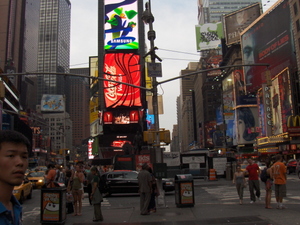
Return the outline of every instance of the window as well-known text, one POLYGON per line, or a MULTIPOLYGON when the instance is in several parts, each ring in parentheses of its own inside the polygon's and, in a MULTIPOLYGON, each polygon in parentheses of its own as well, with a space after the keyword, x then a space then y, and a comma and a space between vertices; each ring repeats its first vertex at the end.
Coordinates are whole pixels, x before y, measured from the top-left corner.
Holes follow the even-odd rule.
POLYGON ((297 4, 296 2, 293 6, 294 11, 294 15, 297 15, 298 13, 298 9, 297 4))
POLYGON ((298 33, 300 30, 300 21, 298 19, 296 22, 296 29, 298 33))

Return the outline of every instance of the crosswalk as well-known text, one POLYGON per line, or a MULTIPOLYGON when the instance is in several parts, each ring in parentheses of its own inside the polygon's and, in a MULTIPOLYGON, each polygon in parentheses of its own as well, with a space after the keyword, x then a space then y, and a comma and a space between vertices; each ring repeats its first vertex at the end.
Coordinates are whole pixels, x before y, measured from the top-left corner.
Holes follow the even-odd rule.
MULTIPOLYGON (((213 186, 201 187, 204 192, 206 192, 206 196, 212 200, 210 201, 205 201, 206 203, 204 204, 215 204, 216 201, 221 204, 237 204, 239 201, 237 191, 235 185, 231 185, 233 186, 213 186)), ((287 197, 284 198, 284 203, 287 204, 299 204, 300 202, 300 196, 294 194, 288 190, 287 191, 287 197)), ((250 196, 249 189, 248 187, 244 189, 244 201, 245 203, 250 202, 250 196)), ((264 205, 264 199, 265 195, 264 184, 261 184, 261 201, 264 205)), ((272 197, 271 201, 276 202, 274 191, 272 193, 272 197)))

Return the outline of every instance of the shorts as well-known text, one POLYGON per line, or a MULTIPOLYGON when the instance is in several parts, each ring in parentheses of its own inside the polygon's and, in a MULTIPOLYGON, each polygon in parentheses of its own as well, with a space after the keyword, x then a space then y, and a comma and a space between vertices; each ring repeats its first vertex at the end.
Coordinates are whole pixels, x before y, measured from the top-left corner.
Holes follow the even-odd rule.
POLYGON ((272 191, 273 181, 271 179, 267 179, 267 181, 265 183, 265 190, 267 191, 271 190, 269 191, 272 191))
POLYGON ((286 197, 286 184, 275 184, 275 196, 281 198, 286 197))

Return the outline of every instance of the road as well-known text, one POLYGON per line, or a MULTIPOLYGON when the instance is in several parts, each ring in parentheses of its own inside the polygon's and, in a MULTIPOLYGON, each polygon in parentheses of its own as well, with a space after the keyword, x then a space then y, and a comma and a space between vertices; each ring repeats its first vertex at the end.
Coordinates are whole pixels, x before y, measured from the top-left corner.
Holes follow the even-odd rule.
MULTIPOLYGON (((194 182, 194 192, 195 204, 194 209, 200 208, 203 209, 213 206, 219 214, 217 215, 205 213, 205 210, 200 210, 201 218, 220 217, 226 217, 225 209, 226 205, 234 207, 238 205, 239 200, 238 199, 236 190, 234 185, 222 178, 223 181, 204 181, 201 179, 196 179, 194 182)), ((114 195, 108 198, 104 198, 104 202, 102 204, 102 210, 104 215, 109 211, 117 210, 124 211, 139 207, 139 194, 126 194, 124 195, 114 195)), ((300 205, 299 185, 300 179, 294 174, 288 175, 287 190, 287 196, 284 200, 284 204, 288 207, 283 215, 294 215, 295 219, 298 214, 294 211, 295 205, 300 205)), ((34 225, 40 224, 40 190, 34 190, 32 199, 25 201, 23 205, 23 219, 25 225, 27 224, 34 225)), ((245 207, 238 208, 237 217, 242 216, 249 217, 250 197, 248 189, 245 189, 244 196, 244 201, 245 207)), ((174 207, 175 203, 175 195, 173 191, 172 193, 167 193, 165 197, 166 207, 174 207)), ((261 191, 263 200, 254 204, 260 205, 261 209, 265 211, 263 203, 265 193, 263 183, 261 186, 261 191)), ((93 210, 93 207, 89 205, 87 197, 86 195, 83 201, 83 206, 85 210, 93 210)), ((68 214, 66 224, 73 224, 74 217, 68 214)), ((83 215, 81 218, 76 218, 78 223, 82 220, 82 222, 91 221, 92 218, 85 219, 83 215)), ((274 191, 272 197, 272 202, 274 208, 276 200, 275 202, 274 191)), ((277 215, 275 209, 269 211, 277 215)), ((277 219, 280 221, 281 217, 279 215, 277 219)), ((294 223, 284 223, 287 224, 296 224, 294 223)), ((279 222, 279 224, 284 224, 279 222)))

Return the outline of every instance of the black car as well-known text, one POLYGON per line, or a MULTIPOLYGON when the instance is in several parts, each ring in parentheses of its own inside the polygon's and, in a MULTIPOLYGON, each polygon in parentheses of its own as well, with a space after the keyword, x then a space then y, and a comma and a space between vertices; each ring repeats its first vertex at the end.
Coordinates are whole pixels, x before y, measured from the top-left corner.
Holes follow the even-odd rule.
MULTIPOLYGON (((101 176, 100 187, 100 189, 101 193, 105 193, 108 195, 110 195, 114 193, 138 193, 139 188, 138 181, 137 176, 138 178, 138 172, 136 171, 129 171, 125 170, 125 171, 120 170, 122 171, 117 171, 107 172, 101 176)), ((173 191, 174 191, 174 182, 170 179, 163 179, 163 188, 166 192, 173 191)))

